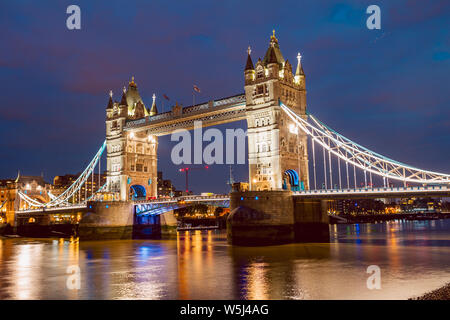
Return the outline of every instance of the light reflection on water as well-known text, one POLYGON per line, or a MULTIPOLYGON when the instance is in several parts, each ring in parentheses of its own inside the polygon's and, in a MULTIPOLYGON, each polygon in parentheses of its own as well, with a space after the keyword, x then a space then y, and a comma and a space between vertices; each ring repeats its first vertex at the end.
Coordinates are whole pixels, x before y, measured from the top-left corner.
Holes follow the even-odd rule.
POLYGON ((399 221, 374 224, 330 225, 331 241, 325 244, 295 244, 265 247, 239 247, 227 245, 225 234, 213 231, 180 232, 175 240, 134 240, 80 242, 75 239, 0 239, 0 299, 405 299, 439 287, 450 280, 450 220, 434 220, 430 221, 399 221), (367 267, 374 264, 381 268, 382 290, 370 290, 366 288, 367 267), (67 266, 79 265, 81 269, 81 290, 70 290, 66 288, 67 266))

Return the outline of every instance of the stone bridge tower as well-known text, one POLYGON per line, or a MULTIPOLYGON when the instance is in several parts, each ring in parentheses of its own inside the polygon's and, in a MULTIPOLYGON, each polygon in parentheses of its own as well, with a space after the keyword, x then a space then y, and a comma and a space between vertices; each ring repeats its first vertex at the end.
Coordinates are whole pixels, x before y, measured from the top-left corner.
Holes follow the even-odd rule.
POLYGON ((273 190, 285 188, 296 190, 304 188, 309 190, 308 156, 307 149, 307 135, 295 127, 293 121, 279 108, 279 100, 299 115, 306 117, 306 100, 305 77, 301 63, 301 57, 298 53, 296 71, 294 75, 289 61, 284 59, 274 30, 270 39, 270 43, 263 60, 259 59, 255 65, 252 63, 250 47, 245 68, 245 88, 247 115, 249 155, 249 178, 250 190, 256 191, 261 190, 273 190), (298 175, 297 183, 294 176, 298 175))
POLYGON ((157 137, 141 132, 126 131, 125 128, 127 120, 134 120, 158 114, 155 101, 155 95, 153 95, 153 103, 150 111, 147 109, 140 96, 135 82, 133 77, 126 90, 124 86, 122 97, 120 102, 113 102, 111 91, 110 96, 106 111, 107 170, 107 191, 116 194, 122 201, 139 198, 157 197, 157 137))

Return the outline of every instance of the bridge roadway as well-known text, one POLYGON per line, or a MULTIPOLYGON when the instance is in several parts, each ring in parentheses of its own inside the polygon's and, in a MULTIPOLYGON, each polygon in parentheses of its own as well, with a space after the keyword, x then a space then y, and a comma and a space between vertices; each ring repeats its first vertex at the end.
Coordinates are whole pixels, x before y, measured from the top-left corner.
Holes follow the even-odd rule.
POLYGON ((215 195, 209 196, 193 195, 191 196, 183 196, 175 198, 162 199, 146 200, 142 200, 134 201, 135 207, 135 213, 144 215, 148 214, 153 215, 157 215, 173 210, 189 206, 189 204, 195 202, 216 205, 225 207, 229 207, 229 202, 230 198, 229 195, 215 195))
MULTIPOLYGON (((440 186, 396 187, 369 188, 349 189, 323 189, 292 192, 294 197, 309 199, 337 200, 371 198, 404 198, 417 196, 420 197, 450 197, 450 187, 444 185, 440 186)), ((182 203, 184 207, 189 203, 195 202, 204 203, 218 203, 228 204, 230 199, 229 195, 214 195, 210 196, 194 195, 189 196, 184 196, 173 198, 169 198, 145 200, 135 200, 133 203, 137 209, 136 213, 141 213, 166 206, 174 209, 178 208, 182 203)), ((87 210, 87 204, 79 205, 34 209, 17 211, 18 214, 43 213, 53 214, 62 213, 72 210, 87 210)))
MULTIPOLYGON (((225 202, 229 201, 229 195, 213 195, 211 196, 193 195, 190 196, 185 196, 170 198, 164 198, 145 200, 135 200, 131 202, 136 206, 157 205, 167 205, 184 203, 201 202, 211 203, 218 202, 225 202)), ((62 213, 73 210, 77 210, 84 211, 88 209, 88 204, 79 204, 77 205, 61 206, 57 207, 43 208, 34 209, 22 210, 17 211, 17 214, 44 214, 42 213, 55 214, 62 213)))

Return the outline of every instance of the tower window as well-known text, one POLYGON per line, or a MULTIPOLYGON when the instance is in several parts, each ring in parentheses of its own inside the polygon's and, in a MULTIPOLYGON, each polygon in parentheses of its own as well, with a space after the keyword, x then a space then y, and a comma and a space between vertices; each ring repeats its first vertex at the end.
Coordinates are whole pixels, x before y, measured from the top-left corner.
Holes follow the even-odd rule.
POLYGON ((258 96, 259 94, 263 94, 264 92, 264 87, 263 85, 259 85, 258 87, 257 85, 257 92, 258 96))

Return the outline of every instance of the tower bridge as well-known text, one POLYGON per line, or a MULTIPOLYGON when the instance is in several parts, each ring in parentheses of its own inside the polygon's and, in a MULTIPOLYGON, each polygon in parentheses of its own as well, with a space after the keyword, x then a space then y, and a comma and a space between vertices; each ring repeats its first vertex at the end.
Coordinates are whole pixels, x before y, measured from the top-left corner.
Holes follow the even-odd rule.
POLYGON ((90 236, 98 236, 96 229, 108 229, 107 233, 129 238, 139 215, 157 215, 194 202, 214 202, 229 205, 232 211, 228 219, 227 231, 232 243, 242 244, 273 243, 296 241, 322 241, 328 237, 328 219, 325 206, 329 200, 366 197, 449 196, 450 175, 421 169, 396 161, 372 151, 343 136, 320 121, 307 110, 306 95, 306 79, 300 53, 296 57, 295 72, 289 60, 284 58, 274 31, 269 40, 269 46, 262 58, 253 63, 250 47, 244 69, 244 93, 191 106, 183 107, 177 104, 168 112, 159 113, 155 94, 149 108, 143 103, 134 76, 123 90, 120 101, 114 101, 112 91, 106 107, 106 139, 88 166, 74 183, 61 195, 53 196, 46 202, 32 197, 21 190, 17 192, 21 202, 28 204, 21 215, 54 210, 68 210, 68 200, 81 190, 81 186, 91 179, 102 155, 107 154, 106 184, 88 199, 78 205, 83 207, 86 213, 80 223, 90 236), (193 130, 195 121, 200 121, 203 127, 213 126, 246 119, 248 144, 248 191, 234 190, 230 195, 207 199, 196 196, 190 198, 161 200, 158 196, 156 185, 157 173, 158 137, 170 134, 179 129, 193 130))

